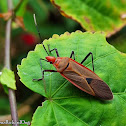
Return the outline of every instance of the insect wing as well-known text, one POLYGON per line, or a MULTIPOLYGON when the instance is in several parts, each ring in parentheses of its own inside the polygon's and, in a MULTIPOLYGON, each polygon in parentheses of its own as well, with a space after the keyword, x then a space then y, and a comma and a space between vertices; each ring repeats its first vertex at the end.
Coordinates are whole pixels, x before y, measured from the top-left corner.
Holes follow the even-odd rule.
POLYGON ((94 91, 96 96, 97 97, 104 100, 109 100, 113 99, 113 95, 109 87, 104 81, 95 79, 91 79, 93 80, 90 82, 90 85, 94 91))
POLYGON ((65 69, 61 75, 69 81, 74 85, 84 91, 92 95, 101 98, 99 99, 107 100, 111 100, 113 97, 112 93, 110 89, 107 84, 103 81, 102 82, 101 78, 92 71, 81 64, 80 64, 77 62, 73 60, 70 60, 69 62, 69 66, 65 69))
POLYGON ((64 71, 63 74, 60 74, 74 85, 83 91, 94 96, 95 96, 95 94, 91 87, 89 86, 87 82, 84 78, 77 74, 72 71, 64 71))

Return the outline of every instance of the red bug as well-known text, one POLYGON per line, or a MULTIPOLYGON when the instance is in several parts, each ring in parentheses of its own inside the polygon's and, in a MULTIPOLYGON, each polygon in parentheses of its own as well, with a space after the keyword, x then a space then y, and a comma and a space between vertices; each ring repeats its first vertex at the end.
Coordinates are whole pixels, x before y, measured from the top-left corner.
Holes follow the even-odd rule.
MULTIPOLYGON (((103 100, 109 100, 113 99, 113 95, 112 92, 109 87, 99 76, 94 73, 93 55, 91 52, 83 59, 81 63, 76 62, 75 60, 74 51, 71 52, 70 58, 66 57, 59 57, 59 54, 57 49, 55 48, 51 50, 49 47, 49 52, 51 52, 55 50, 57 55, 57 58, 50 56, 45 47, 43 43, 42 44, 48 56, 47 55, 46 59, 39 59, 41 60, 39 61, 44 60, 51 63, 57 69, 55 70, 43 70, 42 73, 42 78, 38 79, 32 79, 34 80, 38 80, 38 81, 43 79, 44 77, 44 73, 47 72, 58 72, 66 79, 74 85, 83 91, 89 94, 99 98, 103 100), (92 57, 92 61, 93 71, 92 71, 83 65, 81 64, 91 55, 92 57), (73 61, 72 56, 74 56, 74 60, 73 61)), ((40 38, 41 39, 40 33, 38 31, 40 38)), ((37 24, 35 20, 35 22, 37 28, 37 24)), ((42 71, 42 67, 41 65, 41 69, 42 71)))

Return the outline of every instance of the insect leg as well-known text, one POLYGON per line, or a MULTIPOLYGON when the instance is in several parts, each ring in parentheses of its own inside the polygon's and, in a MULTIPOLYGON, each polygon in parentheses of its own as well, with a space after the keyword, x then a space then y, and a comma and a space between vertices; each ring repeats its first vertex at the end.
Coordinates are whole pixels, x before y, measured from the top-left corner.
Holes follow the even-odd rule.
POLYGON ((42 64, 41 60, 48 61, 45 59, 40 58, 40 62, 42 75, 42 78, 37 79, 33 79, 33 81, 39 81, 44 79, 44 72, 58 72, 55 70, 42 70, 42 64))
POLYGON ((47 72, 58 72, 55 70, 43 70, 42 73, 42 78, 37 79, 33 79, 33 81, 39 81, 44 79, 44 73, 47 72))
POLYGON ((93 71, 94 73, 94 65, 93 60, 93 56, 92 52, 89 52, 86 57, 82 60, 81 64, 83 64, 83 63, 91 54, 92 58, 92 62, 93 71))
MULTIPOLYGON (((47 72, 58 72, 54 70, 43 70, 42 73, 42 78, 37 79, 33 79, 33 81, 39 81, 44 79, 44 73, 47 72)), ((44 83, 44 89, 46 94, 46 86, 44 81, 43 85, 44 83)))
POLYGON ((75 56, 74 51, 72 51, 70 57, 71 59, 73 55, 74 59, 75 61, 75 56))
MULTIPOLYGON (((41 63, 42 60, 46 61, 48 60, 40 58, 40 62, 42 75, 42 78, 37 79, 33 79, 33 81, 39 81, 44 79, 44 73, 47 72, 58 72, 55 70, 42 70, 42 61, 41 63)), ((44 88, 46 94, 46 86, 44 81, 44 88)))
POLYGON ((50 46, 49 44, 48 46, 49 52, 51 52, 55 50, 57 55, 58 58, 59 56, 59 54, 57 48, 52 49, 51 51, 50 46))

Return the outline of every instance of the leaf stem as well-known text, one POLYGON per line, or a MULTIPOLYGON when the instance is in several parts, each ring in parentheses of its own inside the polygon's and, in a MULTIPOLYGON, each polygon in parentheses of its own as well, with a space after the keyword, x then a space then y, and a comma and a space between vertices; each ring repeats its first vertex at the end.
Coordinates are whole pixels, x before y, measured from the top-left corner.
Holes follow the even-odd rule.
MULTIPOLYGON (((9 19, 7 22, 6 26, 6 30, 5 45, 5 67, 9 69, 11 69, 10 60, 10 48, 11 34, 11 27, 12 19, 9 19)), ((15 122, 19 121, 18 120, 17 110, 16 101, 15 94, 14 90, 13 90, 9 88, 8 91, 9 89, 9 99, 11 112, 12 120, 15 122)), ((7 3, 8 1, 8 12, 10 9, 11 11, 13 7, 12 0, 8 0, 7 3)), ((13 126, 20 126, 17 124, 13 124, 13 126)))
POLYGON ((24 0, 20 0, 17 5, 14 9, 15 14, 16 13, 20 7, 22 3, 24 0))

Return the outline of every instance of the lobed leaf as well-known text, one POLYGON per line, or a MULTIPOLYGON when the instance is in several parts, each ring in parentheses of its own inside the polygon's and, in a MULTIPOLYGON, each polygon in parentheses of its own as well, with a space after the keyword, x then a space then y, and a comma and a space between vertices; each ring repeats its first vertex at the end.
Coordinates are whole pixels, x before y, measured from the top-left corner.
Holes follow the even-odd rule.
MULTIPOLYGON (((44 41, 45 48, 49 43, 51 49, 56 48, 58 49, 60 57, 69 57, 73 49, 75 53, 75 57, 77 62, 81 62, 88 53, 92 51, 94 58, 95 73, 101 77, 110 87, 114 95, 114 99, 111 101, 103 101, 99 100, 92 96, 91 96, 80 90, 73 85, 62 77, 59 73, 45 73, 44 80, 42 81, 33 81, 33 79, 37 79, 42 77, 40 61, 40 57, 44 59, 47 55, 41 44, 36 45, 35 50, 29 52, 27 58, 23 59, 20 66, 18 64, 18 74, 22 83, 30 89, 46 97, 48 99, 42 104, 44 106, 38 107, 34 115, 33 114, 32 126, 39 125, 43 124, 43 126, 47 126, 58 125, 62 126, 69 125, 67 126, 74 125, 83 126, 92 125, 90 126, 101 125, 105 126, 108 125, 122 125, 126 124, 125 116, 126 114, 126 91, 125 93, 126 86, 125 84, 126 80, 125 76, 126 72, 126 54, 122 53, 117 50, 112 46, 106 42, 105 35, 98 32, 93 34, 94 33, 87 32, 83 33, 79 31, 71 33, 71 34, 67 32, 60 36, 56 35, 52 35, 54 36, 48 40, 44 41), (46 85, 46 92, 45 94, 44 85, 46 85)), ((52 64, 44 61, 42 63, 42 69, 55 69, 52 64)), ((83 64, 92 70, 91 57, 83 64)), ((56 56, 55 51, 50 54, 51 55, 56 56)))
POLYGON ((82 27, 88 31, 104 31, 108 37, 117 32, 123 27, 126 25, 126 1, 124 0, 105 0, 103 1, 99 0, 95 1, 89 0, 76 0, 78 1, 72 0, 51 0, 51 1, 60 11, 62 15, 73 20, 77 21, 82 27))

